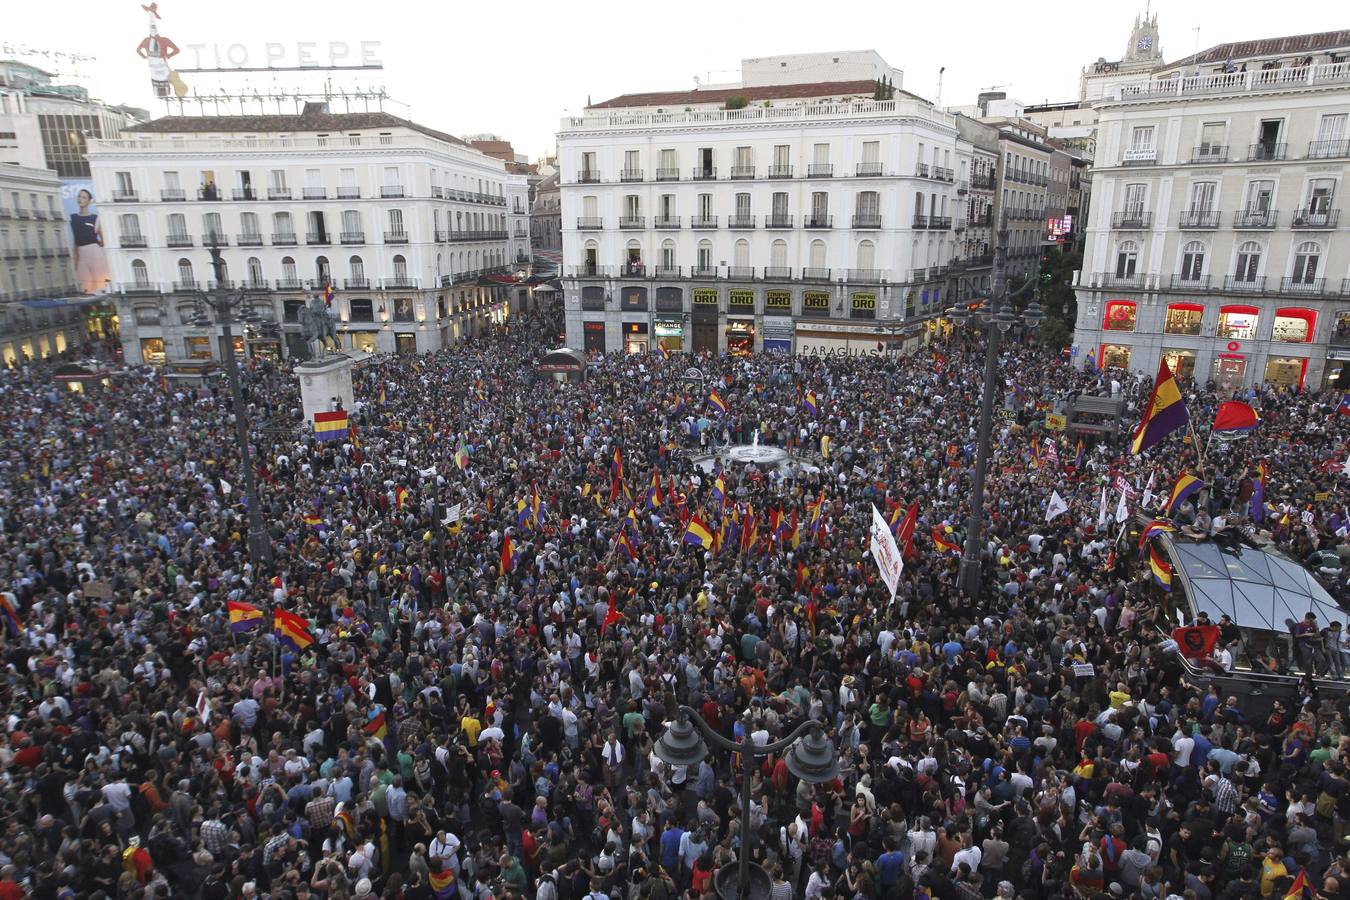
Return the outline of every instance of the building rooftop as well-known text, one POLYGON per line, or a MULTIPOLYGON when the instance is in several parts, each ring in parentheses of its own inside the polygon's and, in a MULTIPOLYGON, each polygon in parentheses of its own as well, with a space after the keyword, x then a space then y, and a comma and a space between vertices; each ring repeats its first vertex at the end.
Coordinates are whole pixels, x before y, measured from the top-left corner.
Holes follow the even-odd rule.
MULTIPOLYGON (((743 97, 751 103, 767 100, 850 97, 860 95, 872 96, 877 84, 871 80, 852 81, 818 82, 794 84, 723 87, 677 91, 646 92, 621 95, 602 102, 589 105, 587 110, 695 104, 722 103, 732 98, 743 97)), ((896 88, 895 96, 916 99, 922 99, 896 88)))
POLYGON ((382 128, 403 127, 445 142, 464 147, 470 146, 457 137, 384 112, 338 113, 308 111, 298 115, 183 116, 166 116, 126 129, 127 133, 269 133, 336 132, 382 128))
POLYGON ((1319 52, 1344 47, 1350 47, 1350 30, 1340 30, 1291 36, 1259 39, 1221 44, 1168 64, 1167 68, 1180 66, 1222 63, 1226 61, 1254 57, 1319 52))

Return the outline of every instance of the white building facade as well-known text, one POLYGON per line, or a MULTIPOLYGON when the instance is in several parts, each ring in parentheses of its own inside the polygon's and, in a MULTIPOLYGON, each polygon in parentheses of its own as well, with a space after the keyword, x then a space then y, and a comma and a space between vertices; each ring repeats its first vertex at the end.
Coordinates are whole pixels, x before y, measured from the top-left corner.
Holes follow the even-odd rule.
MULTIPOLYGON (((1285 60, 1235 56, 1231 48, 1211 51, 1200 75, 1165 73, 1098 103, 1099 127, 1090 224, 1078 287, 1077 358, 1152 373, 1164 357, 1178 374, 1229 388, 1264 382, 1293 388, 1346 387, 1342 369, 1350 359, 1350 223, 1340 210, 1350 156, 1350 63, 1338 62, 1350 47, 1321 41, 1322 52, 1285 54, 1285 60)), ((1283 38, 1251 44, 1268 50, 1280 47, 1283 38)))
POLYGON ((130 363, 219 358, 219 329, 193 327, 195 292, 215 286, 208 248, 213 241, 223 249, 229 286, 249 288, 251 305, 263 324, 236 338, 237 348, 253 355, 305 355, 297 310, 331 286, 342 346, 372 352, 428 352, 477 333, 508 316, 508 287, 491 280, 512 270, 519 255, 528 256, 528 225, 522 238, 513 237, 514 202, 527 222, 524 176, 507 175, 502 164, 453 137, 384 113, 335 114, 311 109, 299 116, 179 117, 159 119, 126 132, 120 139, 91 142, 89 155, 96 192, 112 201, 103 205, 103 223, 126 357, 130 363))
POLYGON ((963 241, 956 228, 970 179, 971 149, 960 150, 954 117, 902 92, 877 100, 871 81, 759 85, 622 97, 588 108, 585 115, 562 120, 559 139, 567 344, 591 352, 667 350, 722 353, 770 352, 857 353, 916 345, 945 301, 949 273, 963 241))

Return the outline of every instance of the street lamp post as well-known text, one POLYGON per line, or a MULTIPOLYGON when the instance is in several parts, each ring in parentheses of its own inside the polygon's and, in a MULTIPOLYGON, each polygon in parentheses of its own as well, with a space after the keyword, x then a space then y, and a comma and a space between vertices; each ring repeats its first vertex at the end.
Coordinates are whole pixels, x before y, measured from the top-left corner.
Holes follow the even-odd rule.
MULTIPOLYGON (((225 284, 225 265, 219 248, 213 241, 209 247, 215 286, 210 292, 199 292, 198 299, 214 312, 224 343, 224 363, 232 397, 232 403, 240 465, 243 472, 247 499, 247 542, 249 557, 255 569, 272 561, 272 547, 263 522, 256 473, 252 464, 249 443, 249 430, 246 418, 240 377, 233 339, 232 323, 235 310, 242 305, 246 297, 246 291, 231 292, 225 284)), ((193 325, 210 325, 210 320, 200 312, 193 325)), ((240 315, 241 323, 247 321, 248 313, 240 315)))
POLYGON ((758 747, 747 736, 742 743, 732 742, 717 732, 690 706, 680 705, 676 717, 653 748, 656 756, 669 765, 695 767, 708 753, 704 738, 721 748, 741 755, 743 772, 740 796, 740 826, 741 846, 736 866, 722 866, 714 876, 714 884, 721 900, 765 900, 771 891, 771 880, 762 866, 750 862, 753 835, 750 824, 751 780, 757 761, 785 750, 787 767, 793 775, 812 784, 827 783, 838 777, 839 767, 836 749, 826 737, 820 723, 811 719, 804 722, 785 738, 758 747))
MULTIPOLYGON (((1011 301, 1035 283, 1031 279, 1014 293, 1008 294, 1006 280, 1006 247, 1008 232, 1006 220, 1000 224, 994 258, 990 297, 986 300, 987 322, 980 323, 987 331, 985 364, 977 438, 977 457, 971 492, 967 533, 958 573, 958 587, 965 596, 973 600, 978 597, 982 578, 980 550, 985 487, 991 439, 994 391, 998 378, 999 346, 1003 337, 1017 320, 1012 310, 1011 301)), ((1034 298, 1022 315, 1023 320, 1035 328, 1044 315, 1034 298)), ((958 305, 949 313, 959 323, 963 324, 971 318, 964 305, 958 305)))

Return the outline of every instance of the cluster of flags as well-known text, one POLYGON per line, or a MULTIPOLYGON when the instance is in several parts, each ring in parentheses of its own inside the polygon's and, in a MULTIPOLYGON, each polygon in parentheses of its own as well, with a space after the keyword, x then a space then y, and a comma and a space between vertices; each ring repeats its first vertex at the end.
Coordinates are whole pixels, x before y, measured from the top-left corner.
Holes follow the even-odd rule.
MULTIPOLYGON (((275 609, 272 614, 273 632, 277 639, 297 651, 302 651, 314 643, 314 639, 309 630, 309 621, 303 617, 282 609, 275 609)), ((227 613, 232 632, 237 635, 263 625, 266 620, 265 612, 259 607, 249 603, 230 600, 227 604, 227 613)))

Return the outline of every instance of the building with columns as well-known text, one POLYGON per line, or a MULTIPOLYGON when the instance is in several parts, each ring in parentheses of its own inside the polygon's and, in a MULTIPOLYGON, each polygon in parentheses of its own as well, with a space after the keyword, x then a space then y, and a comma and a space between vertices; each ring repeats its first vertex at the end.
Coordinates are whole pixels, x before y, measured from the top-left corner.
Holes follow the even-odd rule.
POLYGON ((1122 85, 1095 104, 1099 116, 1092 205, 1082 270, 1077 283, 1076 359, 1154 373, 1162 357, 1181 375, 1231 388, 1262 382, 1297 388, 1350 387, 1350 222, 1340 211, 1350 154, 1350 30, 1220 45, 1156 70, 1147 83, 1122 85))
POLYGON ((330 287, 342 346, 372 352, 425 352, 444 347, 506 318, 512 287, 501 282, 530 256, 526 178, 454 137, 383 112, 333 114, 317 103, 298 115, 166 117, 126 130, 118 139, 90 141, 89 156, 96 193, 104 197, 103 225, 126 358, 131 363, 220 358, 218 329, 193 327, 195 292, 214 287, 207 248, 213 241, 224 249, 228 286, 249 288, 251 306, 263 323, 235 339, 240 350, 263 355, 305 355, 297 310, 330 287))
POLYGON ((663 343, 669 351, 859 353, 918 346, 949 295, 952 271, 964 265, 962 236, 974 151, 959 139, 955 117, 900 89, 900 73, 869 51, 861 54, 814 54, 746 60, 741 83, 616 97, 563 120, 558 135, 567 344, 591 352, 645 352, 663 343))

